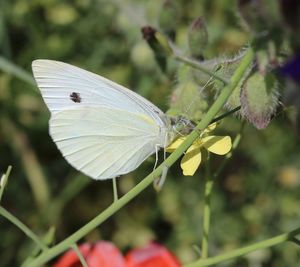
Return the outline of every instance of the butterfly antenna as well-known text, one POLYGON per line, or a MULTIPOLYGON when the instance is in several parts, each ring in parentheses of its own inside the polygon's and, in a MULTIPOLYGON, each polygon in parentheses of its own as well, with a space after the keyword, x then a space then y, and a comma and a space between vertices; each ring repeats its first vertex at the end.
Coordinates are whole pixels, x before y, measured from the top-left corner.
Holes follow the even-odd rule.
MULTIPOLYGON (((212 75, 206 82, 204 85, 200 87, 199 93, 202 93, 211 83, 213 79, 212 75)), ((188 113, 194 103, 195 103, 196 99, 195 97, 191 102, 186 109, 186 111, 184 112, 188 113)))

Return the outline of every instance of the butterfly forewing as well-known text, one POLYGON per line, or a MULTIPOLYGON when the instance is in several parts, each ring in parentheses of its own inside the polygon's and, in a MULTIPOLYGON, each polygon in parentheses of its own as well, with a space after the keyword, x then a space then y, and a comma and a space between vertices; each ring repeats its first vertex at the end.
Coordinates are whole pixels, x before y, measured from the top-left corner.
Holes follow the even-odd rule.
POLYGON ((80 96, 81 100, 79 104, 93 106, 104 106, 106 107, 122 109, 134 112, 142 113, 151 117, 155 120, 162 126, 167 122, 164 114, 160 109, 144 98, 130 90, 101 76, 95 74, 63 62, 48 60, 34 60, 32 65, 34 76, 41 91, 45 102, 51 112, 58 112, 65 109, 78 106, 79 103, 74 102, 70 96, 74 93, 80 96))
POLYGON ((112 178, 130 172, 136 168, 149 156, 155 152, 158 146, 165 147, 170 125, 167 123, 167 119, 162 111, 150 102, 137 94, 126 88, 100 76, 65 63, 48 60, 35 60, 32 65, 34 76, 41 91, 43 98, 51 113, 50 126, 50 135, 64 156, 72 166, 95 179, 103 179, 112 178))

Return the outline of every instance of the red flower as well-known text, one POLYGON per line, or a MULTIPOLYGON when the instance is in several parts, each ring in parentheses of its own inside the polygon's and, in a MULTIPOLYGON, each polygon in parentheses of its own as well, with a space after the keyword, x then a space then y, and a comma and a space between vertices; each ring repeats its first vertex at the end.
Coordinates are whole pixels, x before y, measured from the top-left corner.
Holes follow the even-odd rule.
MULTIPOLYGON (((125 267, 125 263, 124 258, 118 249, 110 242, 101 241, 97 243, 94 246, 90 244, 86 243, 79 246, 79 250, 85 259, 87 263, 88 267, 125 267)), ((70 250, 64 254, 53 267, 82 267, 82 266, 78 257, 74 250, 70 250)))
POLYGON ((126 267, 178 267, 181 265, 180 264, 173 254, 172 254, 163 246, 156 243, 150 243, 150 244, 143 248, 134 249, 127 254, 125 258, 126 260, 126 267))
MULTIPOLYGON (((135 249, 131 251, 126 255, 125 259, 117 248, 110 242, 101 241, 93 245, 86 243, 79 246, 79 249, 82 255, 85 259, 88 267, 179 267, 180 263, 178 261, 165 247, 156 243, 151 243, 143 248, 135 249)), ((78 257, 74 250, 69 250, 52 266, 55 267, 82 267, 82 266, 78 257)))
MULTIPOLYGON (((77 255, 74 250, 69 250, 52 266, 55 267, 81 267, 81 264, 77 255)), ((79 249, 84 258, 86 258, 88 254, 91 251, 92 247, 93 246, 87 243, 85 243, 81 245, 80 244, 79 249)))

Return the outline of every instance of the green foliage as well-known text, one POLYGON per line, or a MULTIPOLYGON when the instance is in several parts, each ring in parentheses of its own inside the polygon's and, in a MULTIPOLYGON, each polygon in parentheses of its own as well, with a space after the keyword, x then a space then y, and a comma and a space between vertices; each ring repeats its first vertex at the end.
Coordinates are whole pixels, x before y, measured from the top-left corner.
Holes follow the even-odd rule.
POLYGON ((168 0, 164 0, 162 5, 161 8, 158 19, 160 28, 161 28, 166 35, 173 40, 175 39, 176 35, 177 22, 179 21, 180 17, 180 10, 176 1, 168 0))
POLYGON ((207 28, 204 17, 199 17, 194 20, 189 29, 188 34, 188 41, 190 53, 192 57, 199 59, 203 59, 203 57, 204 51, 208 44, 208 35, 207 28))

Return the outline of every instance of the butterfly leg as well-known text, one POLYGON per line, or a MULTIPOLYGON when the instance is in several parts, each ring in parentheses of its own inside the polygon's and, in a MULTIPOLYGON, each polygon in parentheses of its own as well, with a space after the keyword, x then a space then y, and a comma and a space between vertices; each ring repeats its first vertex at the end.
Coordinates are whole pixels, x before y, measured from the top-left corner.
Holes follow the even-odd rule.
MULTIPOLYGON (((154 189, 158 192, 160 191, 164 183, 165 182, 169 167, 168 166, 164 166, 162 173, 160 177, 156 178, 155 179, 153 183, 154 189)), ((160 146, 158 145, 155 146, 156 152, 156 158, 155 165, 153 170, 155 169, 158 162, 158 151, 160 146)), ((164 161, 166 158, 166 151, 165 147, 167 146, 164 146, 164 161)))
POLYGON ((164 166, 162 173, 160 177, 155 179, 153 185, 156 191, 159 192, 162 188, 166 179, 169 168, 168 166, 164 166))
POLYGON ((156 169, 158 162, 158 151, 160 146, 157 144, 155 146, 155 154, 156 158, 154 166, 153 171, 156 169))

